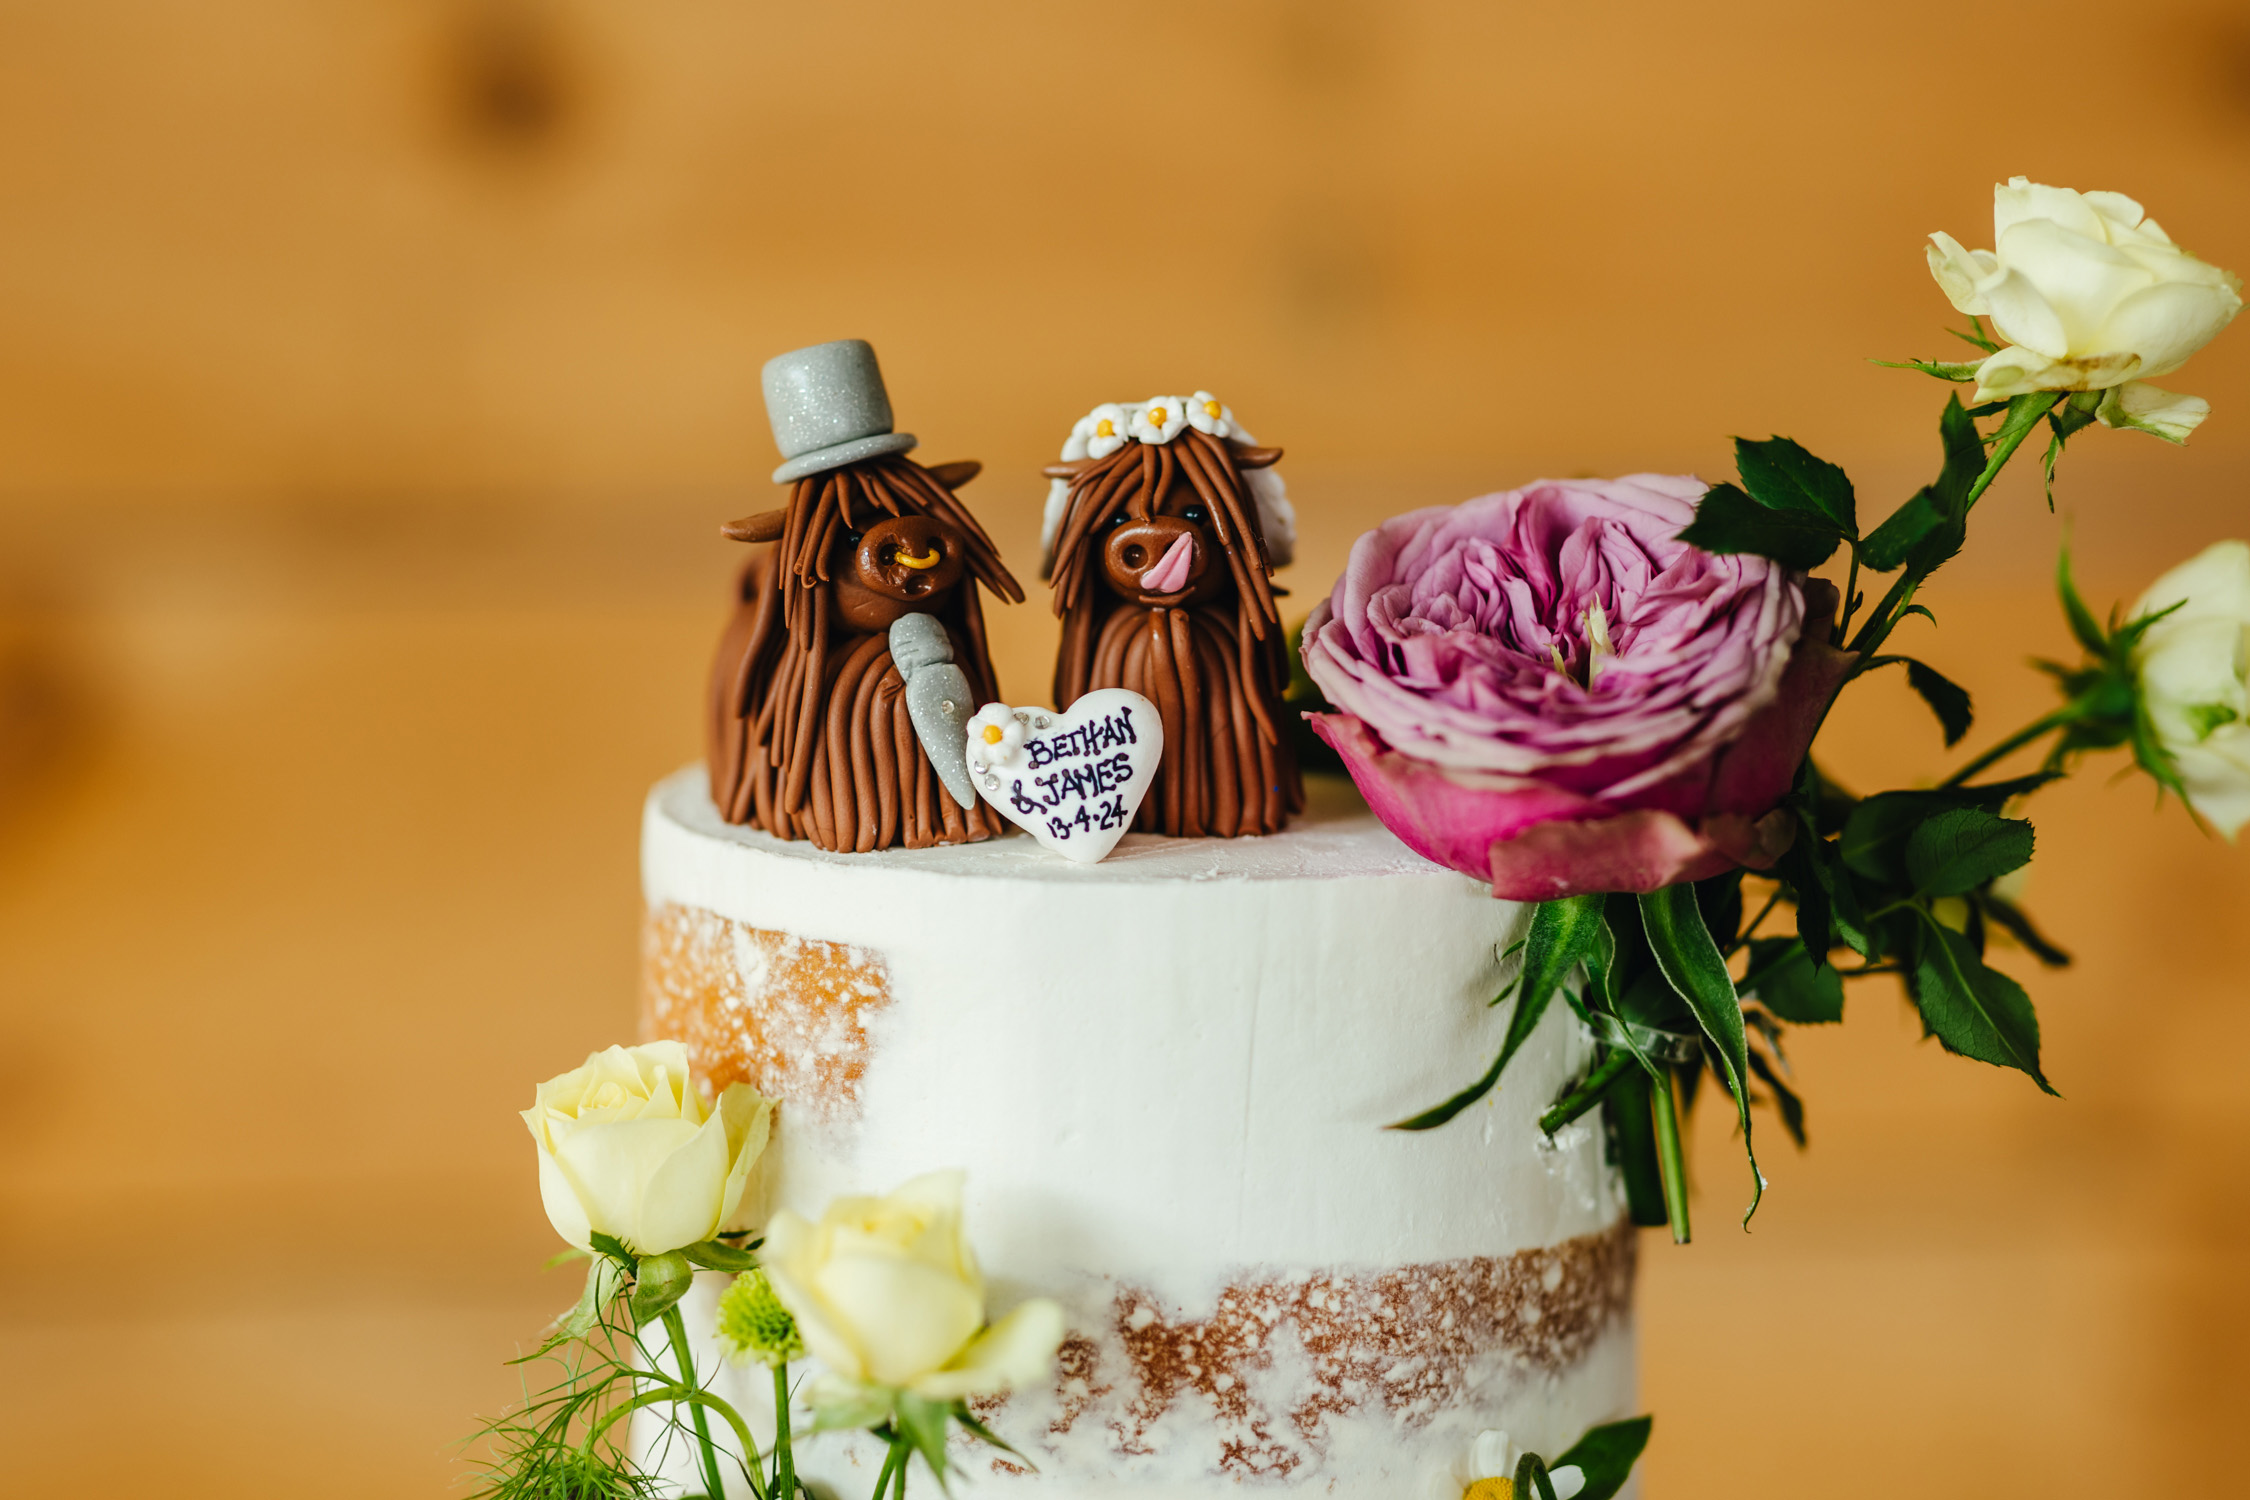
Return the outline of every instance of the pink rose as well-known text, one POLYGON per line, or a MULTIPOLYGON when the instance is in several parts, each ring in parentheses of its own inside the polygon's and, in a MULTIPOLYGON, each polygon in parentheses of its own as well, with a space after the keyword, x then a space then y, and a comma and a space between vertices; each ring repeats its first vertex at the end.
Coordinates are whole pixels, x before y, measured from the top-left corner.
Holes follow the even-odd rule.
POLYGON ((1308 715, 1385 824, 1426 857, 1490 882, 1497 897, 1530 901, 1604 891, 1644 892, 1743 865, 1764 869, 1787 849, 1794 823, 1777 809, 1853 656, 1830 646, 1836 589, 1759 557, 1711 555, 1678 540, 1707 486, 1688 476, 1641 475, 1610 481, 1555 481, 1396 517, 1359 539, 1331 596, 1314 611, 1304 633, 1304 663, 1338 713, 1308 715))

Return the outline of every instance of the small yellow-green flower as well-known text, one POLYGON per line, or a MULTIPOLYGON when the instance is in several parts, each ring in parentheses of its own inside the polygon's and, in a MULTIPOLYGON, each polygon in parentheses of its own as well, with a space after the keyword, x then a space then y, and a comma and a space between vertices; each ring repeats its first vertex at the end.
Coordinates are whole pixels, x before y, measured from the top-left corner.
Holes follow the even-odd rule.
POLYGON ((806 1350, 795 1319, 776 1297, 766 1272, 761 1267, 739 1275, 718 1302, 717 1332, 740 1359, 775 1367, 804 1358, 806 1350))

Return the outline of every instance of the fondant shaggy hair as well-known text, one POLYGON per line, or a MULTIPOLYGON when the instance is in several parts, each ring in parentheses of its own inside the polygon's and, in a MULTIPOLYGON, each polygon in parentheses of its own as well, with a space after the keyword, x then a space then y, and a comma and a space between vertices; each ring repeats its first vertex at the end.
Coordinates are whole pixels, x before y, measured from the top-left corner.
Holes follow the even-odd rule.
POLYGON ((997 699, 978 589, 1020 602, 1023 589, 1001 564, 989 537, 950 492, 978 472, 975 462, 924 467, 902 456, 884 456, 796 480, 784 509, 730 524, 725 533, 736 540, 777 542, 754 556, 740 575, 737 606, 721 640, 711 673, 707 745, 713 798, 725 819, 841 852, 977 841, 1001 830, 999 818, 982 804, 965 811, 947 794, 915 736, 885 629, 856 629, 839 613, 834 595, 838 578, 862 562, 844 543, 889 517, 924 517, 944 527, 960 550, 966 573, 941 597, 911 605, 942 622, 977 703, 997 699))
POLYGON ((1188 427, 1166 444, 1127 442, 1106 457, 1065 462, 1045 471, 1069 482, 1051 565, 1054 605, 1064 624, 1054 680, 1055 702, 1063 707, 1093 688, 1124 687, 1155 702, 1164 727, 1164 755, 1136 820, 1136 829, 1174 836, 1231 836, 1277 833, 1304 804, 1295 758, 1278 724, 1289 675, 1267 544, 1243 472, 1273 463, 1280 451, 1239 445, 1188 427), (1197 531, 1226 569, 1226 579, 1199 602, 1166 607, 1120 596, 1105 574, 1103 550, 1114 528, 1157 518, 1167 495, 1184 480, 1205 512, 1197 531))

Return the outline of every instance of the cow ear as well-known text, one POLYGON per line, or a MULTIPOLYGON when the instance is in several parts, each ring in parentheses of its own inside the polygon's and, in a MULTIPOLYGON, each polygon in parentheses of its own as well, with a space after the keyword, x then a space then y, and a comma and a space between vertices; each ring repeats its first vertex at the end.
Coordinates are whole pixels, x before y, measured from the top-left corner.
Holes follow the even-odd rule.
POLYGON ((1045 466, 1042 472, 1045 478, 1071 480, 1098 461, 1089 458, 1058 462, 1045 466))
POLYGON ((721 525, 721 533, 726 539, 754 543, 777 541, 785 534, 786 509, 777 509, 744 517, 721 525))
POLYGON ((1283 455, 1283 449, 1271 447, 1255 447, 1230 443, 1229 451, 1238 470, 1247 471, 1268 467, 1279 461, 1283 455))
POLYGON ((979 460, 961 460, 925 466, 926 472, 939 484, 948 491, 957 490, 977 476, 983 467, 979 460))

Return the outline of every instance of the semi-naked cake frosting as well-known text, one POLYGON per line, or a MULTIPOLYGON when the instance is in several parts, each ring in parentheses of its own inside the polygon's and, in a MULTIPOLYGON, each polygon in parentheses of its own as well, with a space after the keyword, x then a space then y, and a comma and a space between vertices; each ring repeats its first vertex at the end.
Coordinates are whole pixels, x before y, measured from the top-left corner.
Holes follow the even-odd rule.
MULTIPOLYGON (((814 1217, 835 1194, 884 1191, 933 1168, 967 1168, 967 1216, 998 1315, 1033 1295, 1060 1300, 1070 1325, 1053 1382, 978 1408, 1023 1459, 959 1442, 957 1488, 979 1493, 1184 1500, 1245 1493, 1456 1500, 1506 1451, 1563 1452, 1590 1426, 1634 1413, 1633 1236, 1594 1115, 1545 1140, 1535 1118, 1585 1067, 1591 1047, 1565 1006, 1553 1007, 1496 1092, 1440 1131, 1385 1130, 1457 1089, 1496 1051, 1509 1009, 1492 1007, 1526 912, 1407 850, 1340 784, 1314 780, 1307 812, 1280 835, 1230 840, 1128 836, 1102 864, 1072 864, 1020 836, 948 847, 837 854, 724 821, 698 768, 658 785, 645 810, 643 1032, 684 1042, 714 1087, 740 1080, 781 1101, 750 1222, 784 1206, 814 1217)), ((798 1445, 800 1469, 823 1494, 866 1494, 882 1455, 867 1437, 836 1434, 798 1445)), ((756 1365, 716 1375, 718 1390, 770 1432, 768 1373, 756 1365)), ((708 1335, 714 1289, 699 1286, 687 1309, 708 1335)), ((685 1451, 660 1458, 664 1473, 691 1482, 685 1451)))

